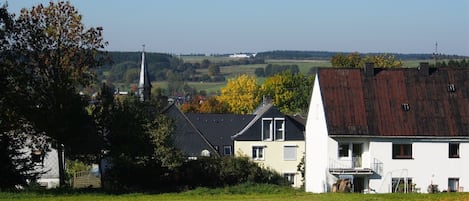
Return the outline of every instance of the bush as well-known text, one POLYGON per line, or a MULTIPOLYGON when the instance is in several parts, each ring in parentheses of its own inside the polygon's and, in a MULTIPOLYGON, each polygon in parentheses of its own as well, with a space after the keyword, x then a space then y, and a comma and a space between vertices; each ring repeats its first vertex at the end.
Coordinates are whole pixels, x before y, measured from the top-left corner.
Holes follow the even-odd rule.
POLYGON ((281 185, 288 185, 284 178, 279 174, 273 170, 261 168, 255 163, 244 157, 232 157, 212 158, 204 157, 197 160, 188 161, 182 168, 184 173, 184 182, 188 188, 202 187, 215 187, 235 185, 245 183, 261 183, 281 185))

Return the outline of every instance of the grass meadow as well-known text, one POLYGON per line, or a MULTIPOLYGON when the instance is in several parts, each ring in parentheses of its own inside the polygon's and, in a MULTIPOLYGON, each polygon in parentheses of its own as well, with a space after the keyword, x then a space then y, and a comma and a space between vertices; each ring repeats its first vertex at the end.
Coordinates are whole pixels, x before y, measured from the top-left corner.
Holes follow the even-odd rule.
POLYGON ((126 194, 106 193, 97 191, 89 192, 81 190, 45 190, 10 193, 0 193, 0 200, 37 201, 49 200, 72 201, 150 201, 168 200, 189 201, 231 200, 258 201, 292 200, 299 201, 313 200, 328 201, 334 201, 338 200, 345 201, 353 201, 357 200, 370 201, 400 200, 421 201, 458 201, 469 200, 469 193, 450 193, 428 194, 366 194, 344 193, 332 193, 318 194, 306 193, 302 191, 288 187, 281 187, 272 185, 252 184, 243 184, 237 186, 213 189, 205 188, 198 188, 194 190, 178 193, 165 193, 161 194, 139 193, 124 193, 126 194))

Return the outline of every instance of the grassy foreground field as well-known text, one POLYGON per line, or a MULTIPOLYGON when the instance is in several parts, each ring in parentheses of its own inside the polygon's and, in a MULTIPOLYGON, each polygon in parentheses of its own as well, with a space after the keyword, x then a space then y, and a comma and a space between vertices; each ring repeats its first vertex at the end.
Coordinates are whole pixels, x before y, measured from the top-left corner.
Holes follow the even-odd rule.
POLYGON ((285 187, 281 187, 270 185, 241 185, 239 186, 215 189, 201 188, 181 193, 151 194, 138 193, 126 194, 109 194, 96 192, 56 191, 42 191, 14 193, 0 193, 0 200, 19 200, 23 201, 36 200, 86 201, 92 201, 96 200, 105 201, 154 201, 163 200, 194 201, 223 200, 250 200, 254 201, 289 200, 301 201, 305 200, 337 201, 335 200, 348 201, 356 200, 371 201, 398 200, 411 200, 425 201, 429 200, 458 201, 469 200, 469 193, 451 193, 429 194, 354 194, 338 193, 316 194, 307 193, 297 190, 285 187))

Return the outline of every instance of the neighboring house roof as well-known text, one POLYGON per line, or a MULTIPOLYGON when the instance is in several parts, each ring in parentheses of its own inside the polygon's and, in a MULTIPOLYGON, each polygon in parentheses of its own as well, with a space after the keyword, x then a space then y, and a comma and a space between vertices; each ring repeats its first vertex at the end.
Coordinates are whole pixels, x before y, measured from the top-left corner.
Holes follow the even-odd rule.
POLYGON ((418 68, 375 69, 370 73, 362 69, 344 68, 322 68, 318 70, 318 79, 321 92, 329 135, 360 135, 383 136, 440 136, 469 137, 469 69, 451 68, 430 69, 426 67, 418 68))
POLYGON ((189 119, 195 126, 208 140, 212 145, 216 145, 220 146, 227 145, 232 145, 233 143, 231 136, 235 134, 244 128, 254 117, 254 115, 225 114, 185 114, 189 119))
POLYGON ((304 133, 305 129, 304 124, 302 124, 293 118, 284 114, 271 104, 264 104, 260 107, 254 112, 255 117, 249 122, 249 124, 236 134, 232 136, 233 139, 243 141, 262 141, 262 137, 261 133, 262 127, 262 118, 270 118, 281 117, 285 118, 285 140, 304 140, 304 133))
POLYGON ((171 104, 163 110, 163 114, 165 114, 171 118, 175 119, 175 130, 172 137, 173 137, 175 147, 184 152, 186 156, 191 156, 196 157, 201 155, 201 150, 206 150, 210 151, 210 153, 218 155, 218 152, 214 148, 199 130, 195 126, 174 104, 171 104))

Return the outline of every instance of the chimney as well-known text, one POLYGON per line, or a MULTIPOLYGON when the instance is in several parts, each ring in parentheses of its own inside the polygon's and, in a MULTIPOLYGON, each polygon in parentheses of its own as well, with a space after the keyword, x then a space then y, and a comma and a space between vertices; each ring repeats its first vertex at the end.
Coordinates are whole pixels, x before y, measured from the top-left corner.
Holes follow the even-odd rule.
POLYGON ((272 103, 272 97, 268 96, 263 96, 263 98, 262 105, 265 106, 272 103))
POLYGON ((373 77, 374 75, 374 63, 372 62, 367 62, 366 64, 365 62, 364 72, 366 77, 373 77))
POLYGON ((429 75, 429 63, 427 62, 420 62, 420 64, 418 70, 420 73, 418 74, 422 75, 426 75, 425 76, 429 75))

